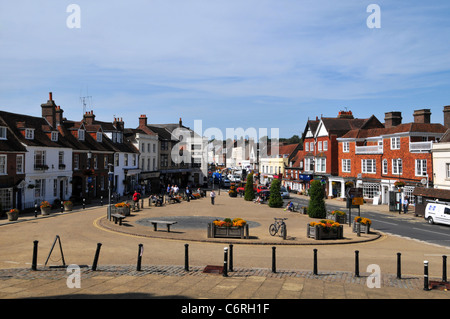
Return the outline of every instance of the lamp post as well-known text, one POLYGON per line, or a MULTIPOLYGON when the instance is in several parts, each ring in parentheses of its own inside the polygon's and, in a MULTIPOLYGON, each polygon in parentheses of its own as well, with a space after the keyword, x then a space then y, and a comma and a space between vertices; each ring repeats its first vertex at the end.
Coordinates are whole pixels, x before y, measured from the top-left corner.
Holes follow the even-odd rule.
POLYGON ((109 194, 108 199, 108 203, 107 216, 108 220, 111 220, 111 192, 113 176, 114 175, 113 170, 113 164, 109 163, 108 164, 108 190, 109 194))

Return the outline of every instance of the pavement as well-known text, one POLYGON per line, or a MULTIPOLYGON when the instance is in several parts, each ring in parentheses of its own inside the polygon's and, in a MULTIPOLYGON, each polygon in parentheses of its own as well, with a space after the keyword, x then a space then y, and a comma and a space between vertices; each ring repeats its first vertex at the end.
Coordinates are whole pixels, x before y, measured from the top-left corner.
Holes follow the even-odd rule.
MULTIPOLYGON (((106 206, 87 206, 85 210, 79 207, 70 212, 54 212, 48 216, 21 215, 17 222, 9 222, 4 216, 0 221, 2 245, 0 245, 0 299, 7 299, 163 299, 177 299, 182 301, 172 310, 179 313, 188 301, 194 305, 205 299, 242 301, 249 299, 260 299, 272 304, 275 300, 318 299, 446 299, 450 296, 442 282, 442 256, 448 254, 448 248, 378 232, 374 223, 372 233, 359 236, 344 224, 344 239, 319 241, 306 237, 306 224, 313 220, 307 216, 245 201, 243 198, 230 198, 223 190, 212 206, 208 198, 157 207, 148 207, 145 199, 143 208, 127 217, 121 227, 106 219, 106 206), (206 229, 200 224, 196 227, 196 221, 204 220, 204 216, 214 218, 239 217, 251 222, 250 239, 226 239, 207 238, 206 229), (169 218, 185 220, 191 218, 191 226, 187 227, 181 222, 173 226, 170 232, 163 228, 155 232, 152 227, 143 225, 141 220, 169 218), (286 239, 268 234, 268 227, 275 217, 287 217, 288 235, 286 239), (228 248, 233 247, 232 269, 223 276, 224 248, 228 248), (424 291, 424 260, 429 261, 429 282, 437 285, 424 291), (31 270, 34 241, 37 241, 37 270, 31 270), (98 250, 97 268, 93 269, 94 259, 98 250), (316 250, 316 263, 314 267, 314 250, 316 250), (400 269, 398 265, 399 252, 401 256, 400 269), (356 250, 359 257, 356 268, 356 250), (204 271, 211 267, 210 273, 204 271)), ((389 214, 394 218, 413 218, 413 213, 400 215, 388 211, 386 206, 363 205, 361 215, 366 211, 389 214)), ((330 198, 326 203, 345 207, 345 202, 330 198)))

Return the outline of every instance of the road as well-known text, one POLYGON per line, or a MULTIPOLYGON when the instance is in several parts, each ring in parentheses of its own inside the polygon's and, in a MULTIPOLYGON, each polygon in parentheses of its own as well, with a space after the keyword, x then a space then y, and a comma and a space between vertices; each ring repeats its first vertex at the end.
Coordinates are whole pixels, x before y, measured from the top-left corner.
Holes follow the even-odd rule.
MULTIPOLYGON (((371 228, 385 233, 405 237, 443 246, 450 247, 450 227, 445 225, 429 225, 424 219, 412 216, 406 216, 402 215, 402 218, 399 218, 398 213, 394 212, 390 215, 377 212, 361 212, 361 216, 371 219, 373 223, 371 228)), ((296 198, 292 198, 290 199, 284 199, 285 205, 290 200, 302 206, 308 206, 308 200, 296 198)), ((342 210, 341 206, 337 206, 327 204, 327 210, 342 210)), ((353 208, 351 212, 352 218, 358 215, 358 209, 353 208)), ((348 209, 343 210, 348 213, 348 209)))

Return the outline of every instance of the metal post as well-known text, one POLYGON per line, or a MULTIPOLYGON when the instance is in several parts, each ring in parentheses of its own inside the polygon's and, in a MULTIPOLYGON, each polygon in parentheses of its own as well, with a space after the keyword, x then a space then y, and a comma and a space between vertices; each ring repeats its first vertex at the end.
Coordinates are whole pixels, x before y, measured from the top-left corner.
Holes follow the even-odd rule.
POLYGON ((38 242, 36 239, 33 243, 33 249, 32 266, 32 270, 37 270, 37 260, 38 246, 38 242))
POLYGON ((313 263, 314 261, 313 269, 313 273, 314 275, 318 275, 317 264, 317 249, 312 250, 314 251, 314 258, 313 263))
POLYGON ((274 247, 276 246, 272 247, 272 273, 276 273, 276 247, 274 247))
POLYGON ((447 282, 447 256, 443 255, 442 257, 443 259, 443 263, 442 276, 442 280, 443 282, 447 282))
POLYGON ((397 253, 397 279, 401 279, 401 253, 397 253))
POLYGON ((286 224, 282 224, 281 228, 282 227, 281 231, 282 231, 283 240, 286 240, 287 235, 287 231, 286 224))
POLYGON ((60 210, 62 214, 64 211, 64 206, 62 200, 61 202, 61 207, 60 210))
POLYGON ((139 245, 138 253, 137 266, 136 270, 139 271, 141 271, 141 264, 143 252, 143 244, 139 244, 138 247, 139 245))
POLYGON ((359 252, 357 249, 355 252, 355 277, 359 277, 360 276, 359 273, 359 252))
POLYGON ((37 216, 38 214, 37 206, 38 207, 37 203, 35 203, 35 214, 34 214, 36 219, 37 216))
POLYGON ((99 257, 100 249, 102 244, 101 243, 97 243, 97 247, 93 263, 92 268, 93 271, 96 271, 97 269, 97 265, 99 257))
POLYGON ((429 289, 428 274, 428 261, 424 261, 424 287, 423 289, 427 291, 431 289, 429 289))
POLYGON ((361 225, 358 221, 358 223, 356 223, 356 227, 357 235, 358 237, 362 236, 360 234, 361 225))
POLYGON ((188 255, 189 257, 188 252, 189 244, 185 244, 185 271, 189 271, 189 259, 188 255))
POLYGON ((224 277, 228 277, 227 261, 228 257, 228 249, 226 246, 224 249, 224 260, 223 271, 223 275, 224 277))
POLYGON ((233 244, 230 244, 229 247, 229 271, 232 272, 233 272, 233 244))

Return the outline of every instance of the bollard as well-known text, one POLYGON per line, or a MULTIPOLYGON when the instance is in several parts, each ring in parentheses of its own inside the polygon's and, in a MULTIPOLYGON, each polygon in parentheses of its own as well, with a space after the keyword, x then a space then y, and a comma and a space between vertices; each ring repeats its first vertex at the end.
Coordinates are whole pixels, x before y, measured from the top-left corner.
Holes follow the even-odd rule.
POLYGON ((223 271, 223 275, 224 277, 228 277, 227 261, 228 257, 228 249, 226 246, 224 249, 224 260, 223 271))
POLYGON ((82 205, 84 210, 85 208, 85 198, 83 198, 83 204, 82 205))
POLYGON ((141 266, 143 251, 143 244, 139 244, 138 247, 139 245, 138 253, 137 266, 136 270, 139 271, 141 271, 141 266))
POLYGON ((442 258, 443 258, 443 262, 442 277, 442 281, 446 283, 447 281, 447 256, 443 255, 442 258))
POLYGON ((272 247, 272 273, 276 273, 276 247, 274 247, 276 246, 272 247))
POLYGON ((355 250, 355 277, 360 277, 359 272, 359 251, 357 250, 355 250))
POLYGON ((233 272, 233 244, 230 244, 229 247, 229 271, 232 272, 233 272))
POLYGON ((97 265, 99 257, 100 249, 102 244, 101 243, 97 243, 97 247, 93 263, 92 268, 93 271, 96 271, 97 269, 97 265))
POLYGON ((33 249, 32 266, 32 270, 36 271, 37 269, 37 260, 38 246, 38 242, 36 239, 33 243, 33 249))
POLYGON ((427 291, 431 289, 429 289, 428 274, 428 261, 424 261, 424 286, 423 290, 427 291))
POLYGON ((34 213, 35 217, 36 218, 38 214, 37 206, 38 208, 37 202, 35 205, 35 215, 34 213))
POLYGON ((314 275, 318 275, 317 264, 317 249, 312 250, 314 251, 314 255, 313 264, 314 262, 313 269, 313 273, 314 275))
POLYGON ((103 206, 103 196, 101 196, 100 199, 100 205, 103 206))
POLYGON ((189 271, 189 265, 188 250, 189 245, 187 244, 185 244, 185 271, 189 271))
POLYGON ((397 253, 397 279, 401 279, 401 253, 397 253))
POLYGON ((144 201, 145 200, 141 199, 141 209, 145 208, 144 207, 144 201))
POLYGON ((361 226, 361 224, 360 223, 356 223, 357 238, 358 237, 362 236, 360 234, 361 230, 360 232, 361 226))
POLYGON ((283 240, 286 240, 287 235, 287 231, 286 224, 282 224, 281 232, 282 234, 283 240))
POLYGON ((61 206, 60 211, 62 214, 64 211, 64 209, 63 202, 61 202, 61 206))

